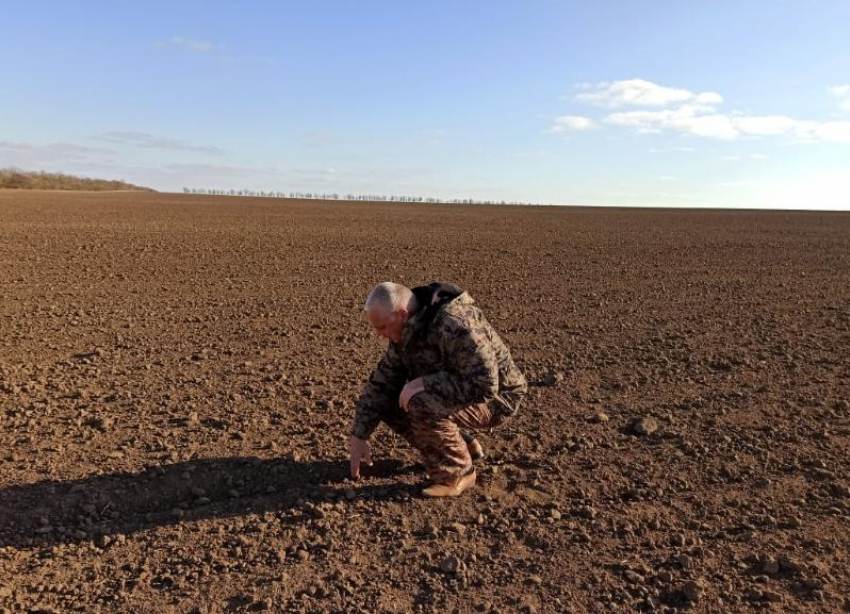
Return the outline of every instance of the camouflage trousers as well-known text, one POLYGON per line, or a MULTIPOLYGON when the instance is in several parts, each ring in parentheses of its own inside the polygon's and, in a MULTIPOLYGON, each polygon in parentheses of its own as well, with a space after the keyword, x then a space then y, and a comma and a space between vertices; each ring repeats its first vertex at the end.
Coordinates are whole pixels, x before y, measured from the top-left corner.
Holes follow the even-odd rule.
POLYGON ((466 444, 475 437, 472 432, 497 428, 509 418, 496 404, 483 402, 460 408, 447 409, 430 395, 416 395, 409 403, 407 412, 398 407, 381 411, 381 420, 420 452, 430 478, 437 482, 445 482, 468 473, 472 466, 472 461, 466 444))

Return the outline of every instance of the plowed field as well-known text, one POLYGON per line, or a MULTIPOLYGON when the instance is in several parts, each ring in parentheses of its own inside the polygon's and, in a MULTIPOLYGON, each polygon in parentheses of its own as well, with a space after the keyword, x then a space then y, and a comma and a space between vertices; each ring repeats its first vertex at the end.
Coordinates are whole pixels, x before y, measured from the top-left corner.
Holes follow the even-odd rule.
POLYGON ((850 606, 850 213, 818 213, 581 209, 351 203, 122 193, 74 193, 0 192, 0 612, 362 612, 367 613, 842 612, 850 606), (376 462, 357 483, 347 479, 347 435, 357 393, 384 348, 363 317, 362 302, 372 286, 385 279, 413 285, 444 279, 467 289, 503 336, 533 386, 520 416, 481 439, 487 451, 476 488, 455 500, 425 500, 419 494, 423 473, 412 450, 382 426, 372 439, 376 462))

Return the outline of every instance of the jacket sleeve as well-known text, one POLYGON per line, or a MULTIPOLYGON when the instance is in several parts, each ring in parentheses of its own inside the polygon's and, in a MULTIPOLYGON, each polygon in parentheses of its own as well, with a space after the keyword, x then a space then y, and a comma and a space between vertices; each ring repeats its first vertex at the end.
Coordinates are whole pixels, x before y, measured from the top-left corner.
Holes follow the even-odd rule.
POLYGON ((357 403, 351 434, 356 437, 364 440, 369 438, 379 423, 381 414, 384 408, 392 407, 392 403, 398 403, 398 399, 407 377, 406 371, 395 346, 391 343, 389 348, 373 371, 363 389, 357 403))
POLYGON ((483 401, 496 395, 499 389, 499 371, 497 357, 491 342, 489 325, 480 318, 465 318, 447 317, 442 321, 440 344, 444 360, 444 369, 423 377, 424 393, 432 395, 445 407, 461 406, 483 401))

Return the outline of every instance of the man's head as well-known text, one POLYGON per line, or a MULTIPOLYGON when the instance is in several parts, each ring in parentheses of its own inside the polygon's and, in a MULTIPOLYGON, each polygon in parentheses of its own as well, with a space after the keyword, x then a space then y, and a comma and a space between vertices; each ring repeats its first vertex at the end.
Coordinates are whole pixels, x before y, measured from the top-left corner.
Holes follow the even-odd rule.
POLYGON ((374 288, 367 297, 364 308, 369 322, 378 335, 397 343, 401 341, 404 326, 415 311, 417 306, 415 297, 409 288, 402 285, 390 282, 383 282, 374 288))

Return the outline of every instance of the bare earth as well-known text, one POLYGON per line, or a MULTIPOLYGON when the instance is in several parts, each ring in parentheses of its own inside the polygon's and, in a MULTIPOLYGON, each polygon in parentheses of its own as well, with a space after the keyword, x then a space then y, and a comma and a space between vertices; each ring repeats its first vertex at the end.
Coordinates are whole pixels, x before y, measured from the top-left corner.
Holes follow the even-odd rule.
POLYGON ((372 204, 139 194, 71 194, 0 192, 0 612, 387 612, 779 612, 824 613, 850 609, 850 213, 657 211, 372 204), (413 285, 447 279, 471 291, 534 385, 520 417, 482 439, 488 451, 475 489, 458 500, 425 500, 418 494, 423 471, 405 444, 382 427, 373 439, 377 463, 358 483, 347 479, 347 434, 357 393, 384 348, 362 317, 362 301, 373 284, 388 279, 413 285))

